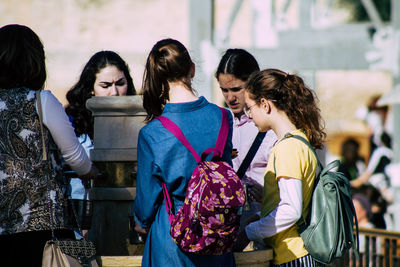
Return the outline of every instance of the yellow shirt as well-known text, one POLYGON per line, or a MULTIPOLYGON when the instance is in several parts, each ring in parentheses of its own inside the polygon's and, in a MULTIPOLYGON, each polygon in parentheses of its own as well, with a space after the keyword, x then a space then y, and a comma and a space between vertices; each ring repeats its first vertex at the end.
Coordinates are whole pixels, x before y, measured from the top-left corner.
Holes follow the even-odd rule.
MULTIPOLYGON (((271 150, 264 180, 264 188, 262 205, 261 210, 261 217, 266 216, 277 207, 280 201, 278 182, 279 178, 292 178, 302 180, 302 187, 303 205, 302 215, 305 219, 309 211, 309 206, 313 190, 315 176, 315 172, 317 168, 317 160, 312 152, 306 144, 299 140, 294 138, 287 138, 277 143, 271 150)), ((304 244, 298 232, 297 224, 291 225, 291 227, 268 238, 264 239, 265 243, 273 248, 274 254, 274 264, 282 264, 302 257, 308 254, 307 250, 304 248, 304 244)), ((307 139, 304 133, 298 129, 290 133, 294 135, 299 135, 307 139)))

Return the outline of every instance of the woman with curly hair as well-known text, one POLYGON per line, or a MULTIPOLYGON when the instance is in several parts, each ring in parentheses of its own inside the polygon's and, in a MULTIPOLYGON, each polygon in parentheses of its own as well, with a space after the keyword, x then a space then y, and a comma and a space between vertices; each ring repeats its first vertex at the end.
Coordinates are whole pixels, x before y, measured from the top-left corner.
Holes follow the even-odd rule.
POLYGON ((67 93, 66 97, 68 102, 68 104, 65 109, 67 114, 70 116, 77 136, 87 135, 93 140, 93 118, 91 112, 86 107, 86 101, 93 96, 112 96, 135 95, 136 93, 130 73, 129 67, 121 57, 116 53, 112 51, 100 51, 93 55, 85 65, 78 81, 67 93))
POLYGON ((313 147, 322 148, 325 135, 322 120, 314 92, 304 84, 302 78, 276 69, 268 69, 252 74, 246 84, 245 89, 245 113, 251 118, 261 132, 272 129, 276 133, 278 140, 271 151, 264 178, 264 188, 260 216, 256 215, 240 234, 237 242, 236 251, 244 248, 250 240, 263 240, 265 244, 273 248, 274 253, 273 266, 321 266, 321 264, 315 261, 305 248, 297 227, 296 223, 303 215, 304 219, 310 210, 310 202, 314 186, 315 173, 317 168, 317 159, 311 149, 304 143, 290 136, 298 135, 308 140, 313 147))
MULTIPOLYGON (((128 65, 125 62, 118 54, 112 51, 99 51, 93 55, 85 65, 78 81, 67 93, 66 97, 68 101, 68 105, 66 106, 65 110, 69 117, 79 141, 85 149, 89 156, 89 150, 93 148, 92 139, 93 141, 93 127, 94 123, 91 111, 86 108, 86 101, 93 96, 117 96, 132 95, 136 94, 128 65)), ((78 201, 85 198, 85 190, 80 178, 72 178, 70 184, 71 194, 71 198, 78 201)), ((87 231, 83 231, 83 234, 86 235, 87 231)), ((85 229, 90 226, 84 226, 85 229)))

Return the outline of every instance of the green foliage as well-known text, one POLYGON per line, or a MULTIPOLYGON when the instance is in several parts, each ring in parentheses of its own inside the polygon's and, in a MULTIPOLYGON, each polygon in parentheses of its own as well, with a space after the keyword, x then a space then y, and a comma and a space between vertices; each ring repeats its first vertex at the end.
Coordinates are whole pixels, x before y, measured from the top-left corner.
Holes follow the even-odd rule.
MULTIPOLYGON (((339 0, 339 3, 346 7, 350 8, 352 11, 353 17, 352 15, 352 20, 356 22, 361 22, 370 21, 370 20, 366 11, 361 1, 362 0, 339 0)), ((391 0, 372 0, 380 16, 383 21, 390 21, 391 5, 391 0)))

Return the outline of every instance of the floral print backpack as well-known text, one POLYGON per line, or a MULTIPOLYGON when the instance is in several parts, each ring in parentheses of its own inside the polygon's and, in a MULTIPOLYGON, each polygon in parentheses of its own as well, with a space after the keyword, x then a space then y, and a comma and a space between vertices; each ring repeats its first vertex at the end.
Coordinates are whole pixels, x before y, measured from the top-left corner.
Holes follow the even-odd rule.
POLYGON ((155 118, 160 120, 164 127, 177 137, 181 141, 185 147, 189 149, 198 163, 189 181, 184 203, 174 217, 170 199, 165 183, 162 184, 166 207, 171 225, 170 233, 174 241, 183 251, 196 253, 206 255, 219 255, 231 251, 239 230, 240 220, 239 209, 245 204, 245 191, 242 182, 233 169, 229 164, 223 161, 206 161, 205 159, 209 154, 214 153, 213 157, 222 158, 222 156, 229 129, 229 125, 226 109, 221 108, 222 114, 222 123, 215 148, 210 148, 204 151, 200 157, 187 140, 177 125, 167 118, 162 116, 155 118))

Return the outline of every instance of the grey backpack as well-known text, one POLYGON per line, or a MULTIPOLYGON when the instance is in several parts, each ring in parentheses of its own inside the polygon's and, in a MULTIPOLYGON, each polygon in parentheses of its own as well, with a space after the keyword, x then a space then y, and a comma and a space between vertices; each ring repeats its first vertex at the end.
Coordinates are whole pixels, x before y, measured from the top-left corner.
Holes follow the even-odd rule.
POLYGON ((351 247, 358 258, 359 249, 358 244, 358 227, 355 209, 353 204, 349 181, 342 172, 332 171, 332 169, 338 166, 340 162, 336 160, 330 163, 324 168, 320 162, 314 149, 306 139, 300 136, 288 134, 283 138, 288 138, 293 137, 305 143, 313 152, 317 159, 320 172, 316 172, 310 211, 307 218, 301 218, 297 223, 299 228, 299 232, 305 245, 306 249, 315 260, 324 264, 329 264, 334 260, 343 257, 351 247))

